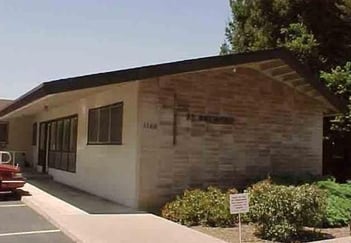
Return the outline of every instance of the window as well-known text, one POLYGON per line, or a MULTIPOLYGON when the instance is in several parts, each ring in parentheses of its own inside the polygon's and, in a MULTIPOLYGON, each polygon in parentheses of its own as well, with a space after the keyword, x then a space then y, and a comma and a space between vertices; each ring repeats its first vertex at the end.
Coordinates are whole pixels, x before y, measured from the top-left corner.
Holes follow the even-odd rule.
POLYGON ((123 102, 121 102, 116 104, 92 109, 89 110, 88 125, 88 144, 111 144, 122 145, 122 129, 123 107, 123 102))
POLYGON ((53 168, 71 172, 76 172, 76 154, 77 134, 78 116, 72 116, 70 117, 62 118, 52 121, 48 122, 50 138, 49 141, 49 159, 48 163, 50 168, 53 168))
POLYGON ((35 146, 37 145, 37 123, 34 123, 32 127, 32 145, 35 146))
POLYGON ((0 122, 0 143, 3 144, 7 144, 8 142, 8 123, 6 122, 0 122))

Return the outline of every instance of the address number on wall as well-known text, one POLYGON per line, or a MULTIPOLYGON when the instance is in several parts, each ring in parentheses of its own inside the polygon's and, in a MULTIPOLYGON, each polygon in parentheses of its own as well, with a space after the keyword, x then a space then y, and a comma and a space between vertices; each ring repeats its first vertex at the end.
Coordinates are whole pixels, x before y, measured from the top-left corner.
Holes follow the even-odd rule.
POLYGON ((149 122, 144 122, 143 127, 146 129, 157 129, 157 123, 149 122))

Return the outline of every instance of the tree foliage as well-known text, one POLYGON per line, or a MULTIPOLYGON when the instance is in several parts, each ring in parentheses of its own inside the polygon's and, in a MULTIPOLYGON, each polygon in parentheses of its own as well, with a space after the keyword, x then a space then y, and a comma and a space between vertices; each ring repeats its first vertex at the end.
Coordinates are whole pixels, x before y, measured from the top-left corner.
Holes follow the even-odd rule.
POLYGON ((345 66, 343 67, 338 66, 329 72, 321 72, 321 77, 325 82, 328 87, 336 94, 349 101, 349 105, 348 110, 345 114, 336 116, 332 123, 332 129, 341 132, 351 132, 351 62, 347 62, 345 66))
MULTIPOLYGON (((285 47, 293 52, 301 62, 309 66, 311 70, 317 73, 321 71, 321 76, 331 90, 336 94, 346 99, 350 99, 351 90, 350 83, 350 64, 345 63, 351 60, 351 0, 233 0, 229 0, 230 6, 232 11, 232 15, 225 32, 225 41, 220 50, 220 54, 225 54, 250 51, 280 47, 285 47)), ((349 126, 351 120, 350 112, 336 118, 333 128, 346 131, 351 129, 349 126)))
POLYGON ((222 54, 234 52, 241 52, 272 48, 284 46, 295 52, 302 61, 308 64, 314 71, 323 70, 327 70, 338 65, 344 65, 351 55, 351 0, 323 0, 319 1, 311 0, 230 0, 230 4, 232 11, 232 17, 226 29, 226 40, 224 45, 228 48, 222 48, 222 54))

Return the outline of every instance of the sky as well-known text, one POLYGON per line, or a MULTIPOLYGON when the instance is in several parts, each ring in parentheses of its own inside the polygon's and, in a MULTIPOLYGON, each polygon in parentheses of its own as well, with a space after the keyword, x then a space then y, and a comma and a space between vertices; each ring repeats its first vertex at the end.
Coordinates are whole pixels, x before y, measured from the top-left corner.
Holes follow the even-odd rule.
POLYGON ((165 62, 214 55, 218 54, 220 46, 224 39, 224 30, 230 15, 228 0, 93 0, 25 0, 13 0, 9 1, 0 1, 0 98, 14 99, 43 82, 63 78, 165 62))

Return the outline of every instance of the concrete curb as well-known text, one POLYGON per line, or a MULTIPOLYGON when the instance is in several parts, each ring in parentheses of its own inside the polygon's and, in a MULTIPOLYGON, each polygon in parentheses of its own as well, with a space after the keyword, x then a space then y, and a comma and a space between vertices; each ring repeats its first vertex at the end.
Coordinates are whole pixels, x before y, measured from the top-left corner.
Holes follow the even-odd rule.
MULTIPOLYGON (((35 200, 33 200, 32 196, 22 196, 21 199, 22 202, 35 211, 59 229, 66 235, 75 242, 83 242, 75 236, 71 231, 56 219, 55 218, 59 217, 59 215, 55 213, 49 213, 45 210, 43 208, 40 204, 36 203, 35 200)), ((60 201, 60 203, 66 204, 68 206, 72 209, 77 211, 77 214, 87 214, 86 212, 67 203, 45 192, 31 184, 27 182, 28 185, 35 188, 35 189, 48 196, 60 201)))
POLYGON ((35 211, 59 229, 67 236, 72 240, 75 242, 79 243, 83 242, 77 238, 72 232, 57 220, 56 221, 54 216, 51 216, 43 210, 41 209, 40 205, 39 205, 28 199, 28 197, 22 197, 22 202, 35 211))

